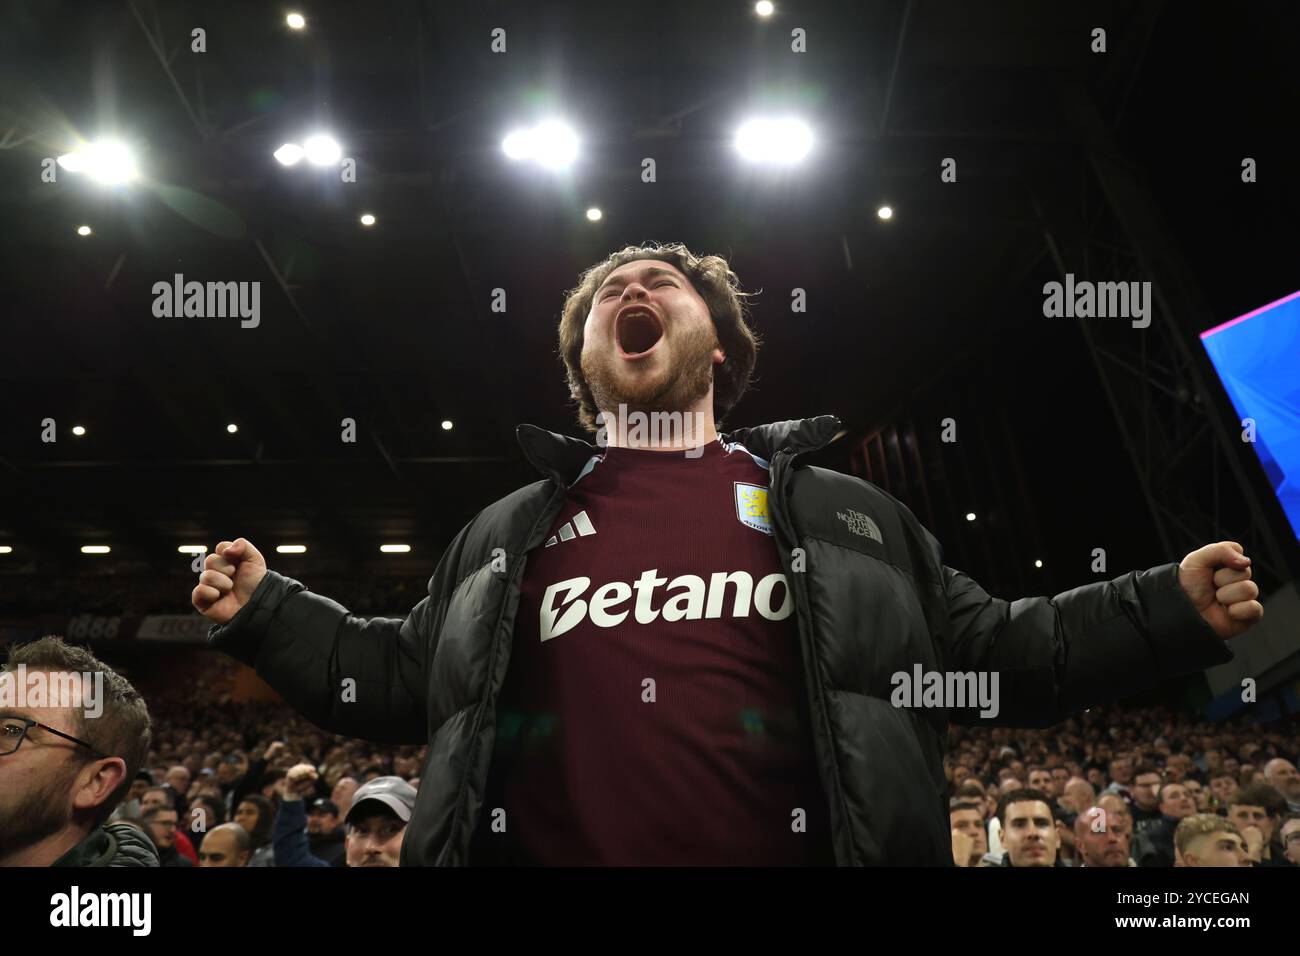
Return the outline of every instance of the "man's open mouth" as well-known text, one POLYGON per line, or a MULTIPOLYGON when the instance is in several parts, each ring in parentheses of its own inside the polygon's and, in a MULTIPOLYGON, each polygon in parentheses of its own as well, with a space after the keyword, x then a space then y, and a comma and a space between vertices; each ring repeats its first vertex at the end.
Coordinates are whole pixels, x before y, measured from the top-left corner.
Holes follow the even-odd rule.
POLYGON ((615 336, 619 348, 624 357, 635 358, 651 351, 663 336, 663 327, 657 315, 651 309, 638 307, 629 309, 618 316, 616 322, 615 336))

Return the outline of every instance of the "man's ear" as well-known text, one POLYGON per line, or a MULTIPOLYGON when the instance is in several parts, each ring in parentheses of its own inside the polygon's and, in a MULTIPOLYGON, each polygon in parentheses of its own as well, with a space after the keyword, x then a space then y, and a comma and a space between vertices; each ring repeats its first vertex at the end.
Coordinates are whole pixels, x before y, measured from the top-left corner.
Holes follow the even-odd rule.
POLYGON ((97 760, 87 765, 78 776, 73 805, 75 809, 91 809, 100 805, 119 787, 126 775, 125 763, 121 758, 111 757, 97 760))
POLYGON ((718 365, 725 363, 726 359, 725 353, 719 348, 715 348, 712 353, 712 358, 713 364, 718 365))

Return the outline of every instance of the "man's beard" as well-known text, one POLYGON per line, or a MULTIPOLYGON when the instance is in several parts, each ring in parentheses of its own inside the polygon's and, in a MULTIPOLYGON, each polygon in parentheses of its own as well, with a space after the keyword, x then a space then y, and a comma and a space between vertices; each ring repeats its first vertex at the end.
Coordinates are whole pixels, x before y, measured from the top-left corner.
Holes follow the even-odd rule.
POLYGON ((707 395, 713 380, 712 351, 718 347, 717 337, 712 327, 690 329, 672 338, 673 364, 654 376, 619 377, 618 364, 626 361, 607 351, 585 353, 581 360, 581 370, 598 409, 617 417, 620 405, 626 406, 628 412, 685 412, 707 395))
POLYGON ((71 777, 67 771, 57 773, 46 786, 34 789, 15 803, 0 805, 0 860, 31 846, 63 830, 68 823, 66 796, 71 777))

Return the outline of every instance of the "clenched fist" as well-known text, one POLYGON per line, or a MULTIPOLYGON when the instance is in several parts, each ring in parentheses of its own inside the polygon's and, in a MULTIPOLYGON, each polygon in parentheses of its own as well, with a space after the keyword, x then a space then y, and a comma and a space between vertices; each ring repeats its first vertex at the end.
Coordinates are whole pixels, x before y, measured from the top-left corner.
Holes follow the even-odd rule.
POLYGON ((204 559, 205 570, 200 574, 199 583, 192 592, 192 605, 209 620, 222 625, 227 624, 248 601, 265 575, 267 568, 263 555, 245 538, 238 538, 233 542, 223 541, 204 559))
POLYGON ((1186 555, 1178 568, 1179 582, 1201 616, 1222 639, 1233 638, 1255 625, 1263 617, 1263 606, 1257 599, 1260 593, 1258 586, 1252 581, 1251 560, 1244 553, 1244 549, 1238 542, 1222 541, 1201 548, 1186 555))

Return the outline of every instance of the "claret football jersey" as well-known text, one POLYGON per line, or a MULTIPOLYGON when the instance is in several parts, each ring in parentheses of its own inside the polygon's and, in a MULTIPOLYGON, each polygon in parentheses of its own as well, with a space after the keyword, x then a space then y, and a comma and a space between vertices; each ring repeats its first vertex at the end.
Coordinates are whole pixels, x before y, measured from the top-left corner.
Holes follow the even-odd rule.
POLYGON ((486 797, 469 862, 556 865, 832 865, 826 798, 815 768, 793 597, 779 561, 767 508, 769 465, 739 445, 714 441, 695 459, 682 453, 608 447, 591 459, 572 488, 544 543, 527 556, 508 674, 499 699, 497 736, 486 797))

